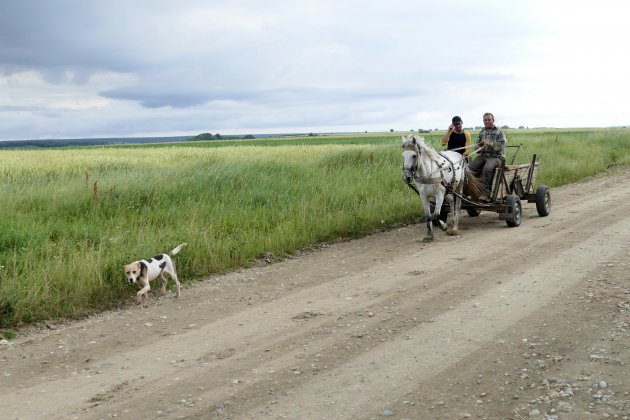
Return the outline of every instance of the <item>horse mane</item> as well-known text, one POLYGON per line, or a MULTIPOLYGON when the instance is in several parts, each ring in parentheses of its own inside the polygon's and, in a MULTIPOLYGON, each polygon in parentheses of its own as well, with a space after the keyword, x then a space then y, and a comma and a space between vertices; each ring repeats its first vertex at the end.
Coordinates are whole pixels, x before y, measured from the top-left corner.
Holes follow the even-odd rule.
POLYGON ((402 148, 405 149, 417 149, 417 145, 411 138, 407 137, 403 137, 402 148))
POLYGON ((409 144, 413 144, 420 149, 422 149, 429 159, 437 161, 442 158, 440 154, 424 142, 424 137, 414 135, 410 135, 412 136, 407 137, 403 147, 407 146, 409 144))

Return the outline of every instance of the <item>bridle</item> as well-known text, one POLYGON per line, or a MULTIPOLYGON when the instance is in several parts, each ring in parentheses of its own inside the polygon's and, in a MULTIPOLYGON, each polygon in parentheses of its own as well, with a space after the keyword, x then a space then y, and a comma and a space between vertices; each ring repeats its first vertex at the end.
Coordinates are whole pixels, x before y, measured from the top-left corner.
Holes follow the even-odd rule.
POLYGON ((416 181, 420 184, 441 184, 448 190, 453 191, 453 185, 455 182, 455 177, 452 177, 450 184, 444 177, 444 171, 455 172, 455 165, 459 163, 466 158, 462 155, 459 161, 453 161, 447 156, 438 151, 438 154, 447 161, 442 164, 429 157, 431 164, 431 170, 434 164, 438 167, 437 168, 428 173, 429 177, 420 177, 416 176, 417 171, 422 153, 425 153, 422 147, 415 143, 409 142, 403 146, 403 151, 412 151, 416 153, 414 164, 410 167, 405 167, 405 163, 403 161, 403 173, 408 172, 411 177, 404 177, 405 183, 419 195, 421 195, 417 187, 411 181, 416 181), (430 176, 439 172, 439 177, 430 176))
MULTIPOLYGON (((434 184, 445 183, 443 172, 444 166, 433 159, 429 158, 431 165, 431 170, 435 164, 438 168, 428 173, 429 177, 417 177, 416 174, 422 153, 425 153, 422 147, 412 143, 404 146, 404 150, 416 152, 415 162, 412 168, 406 168, 403 162, 403 171, 409 171, 413 180, 417 179, 420 184, 434 184), (439 173, 441 177, 437 178, 432 176, 431 175, 439 173)), ((450 171, 454 170, 454 163, 444 155, 440 154, 449 164, 448 170, 450 171)))

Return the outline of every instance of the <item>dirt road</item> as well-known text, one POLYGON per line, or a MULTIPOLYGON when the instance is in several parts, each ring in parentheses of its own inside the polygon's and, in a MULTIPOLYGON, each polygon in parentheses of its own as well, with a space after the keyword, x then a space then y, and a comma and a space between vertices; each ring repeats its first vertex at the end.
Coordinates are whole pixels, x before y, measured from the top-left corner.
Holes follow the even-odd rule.
POLYGON ((630 418, 630 171, 552 190, 552 215, 538 218, 534 203, 525 205, 523 225, 510 229, 494 212, 461 219, 461 237, 448 237, 438 230, 434 244, 419 243, 425 226, 410 226, 327 247, 276 263, 211 278, 183 289, 181 299, 153 294, 149 309, 132 306, 85 320, 22 333, 14 340, 0 344, 0 411, 2 419, 96 419, 116 417, 126 419, 280 419, 462 419, 571 419, 630 418))

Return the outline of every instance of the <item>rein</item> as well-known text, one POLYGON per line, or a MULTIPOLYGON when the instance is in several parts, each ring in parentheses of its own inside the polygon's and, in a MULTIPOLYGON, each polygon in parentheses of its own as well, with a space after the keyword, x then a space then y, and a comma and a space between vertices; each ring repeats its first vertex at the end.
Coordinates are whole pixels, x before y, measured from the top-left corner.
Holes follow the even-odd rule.
POLYGON ((462 200, 462 201, 475 206, 478 207, 491 207, 491 205, 489 204, 475 202, 470 200, 462 195, 458 193, 449 186, 450 187, 446 187, 448 192, 449 191, 454 195, 462 200))
POLYGON ((419 195, 420 195, 420 193, 416 186, 411 183, 407 183, 405 184, 414 191, 419 195))

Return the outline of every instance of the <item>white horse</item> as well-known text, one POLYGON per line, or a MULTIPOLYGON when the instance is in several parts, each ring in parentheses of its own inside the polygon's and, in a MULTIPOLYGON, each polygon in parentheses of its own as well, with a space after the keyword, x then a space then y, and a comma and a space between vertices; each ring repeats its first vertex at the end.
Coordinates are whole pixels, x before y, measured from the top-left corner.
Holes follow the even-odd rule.
POLYGON ((465 158, 459 153, 452 151, 437 152, 426 145, 422 137, 412 135, 402 138, 403 158, 403 180, 418 192, 423 206, 428 230, 422 242, 431 242, 433 238, 433 225, 438 226, 449 235, 457 235, 462 193, 465 185, 477 191, 480 183, 471 175, 465 158), (446 225, 440 218, 440 213, 445 197, 450 207, 450 212, 447 218, 446 225), (429 197, 433 197, 436 204, 432 214, 429 197), (418 188, 413 187, 412 181, 414 181, 418 188))

